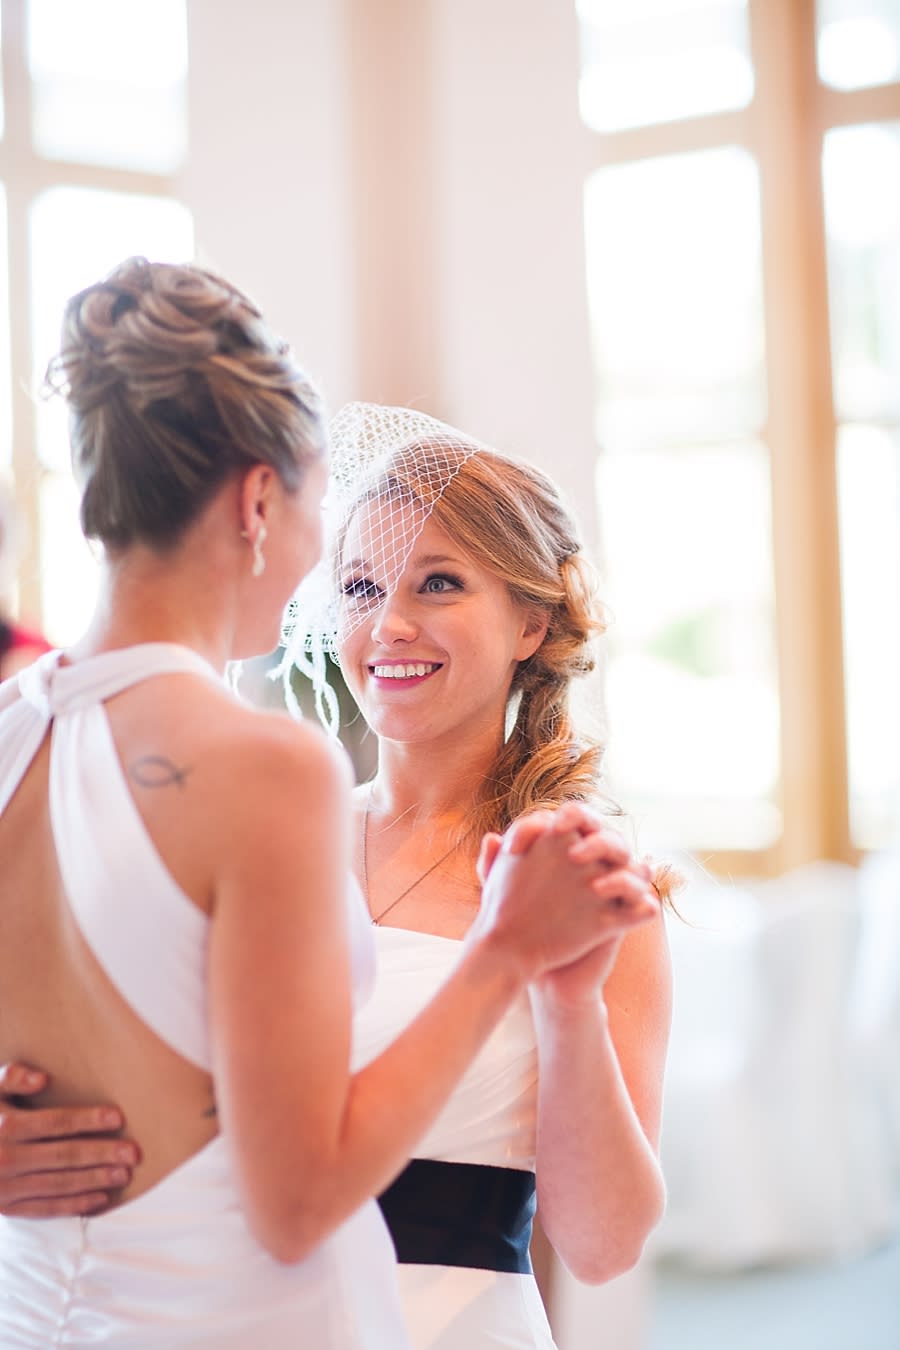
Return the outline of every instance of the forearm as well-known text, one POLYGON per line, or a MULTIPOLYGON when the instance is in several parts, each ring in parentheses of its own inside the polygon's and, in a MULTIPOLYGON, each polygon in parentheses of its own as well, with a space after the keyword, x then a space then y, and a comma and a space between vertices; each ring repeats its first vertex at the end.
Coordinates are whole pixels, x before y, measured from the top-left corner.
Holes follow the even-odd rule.
POLYGON ((292 1234, 290 1260, 312 1247, 367 1199, 385 1189, 413 1155, 417 1144, 438 1115, 452 1091, 508 1007, 524 988, 523 978, 489 941, 476 943, 465 952, 456 969, 416 1019, 382 1053, 351 1078, 344 1112, 330 1157, 319 1155, 316 1167, 307 1170, 286 1219, 286 1230, 292 1234))
POLYGON ((639 1256, 647 1236, 662 1216, 666 1194, 657 1157, 632 1103, 609 1030, 606 1009, 600 997, 586 1007, 562 1010, 533 990, 532 1007, 536 1027, 539 1061, 537 1148, 538 1203, 544 1229, 562 1259, 577 1277, 594 1284, 609 1279, 631 1267, 639 1256))
MULTIPOLYGON (((381 1056, 356 1075, 347 1074, 350 1038, 349 999, 341 1001, 335 981, 346 981, 346 938, 339 930, 337 906, 294 907, 271 881, 262 906, 240 904, 249 883, 241 876, 226 927, 220 911, 218 942, 212 946, 210 983, 219 1050, 215 1067, 223 1128, 234 1139, 244 1204, 254 1231, 272 1253, 287 1261, 299 1259, 369 1196, 380 1193, 405 1165, 467 1067, 518 994, 547 968, 563 966, 592 952, 599 941, 617 942, 624 928, 644 920, 640 903, 612 907, 597 893, 593 866, 577 865, 557 908, 548 909, 546 898, 551 885, 557 887, 569 840, 548 830, 522 856, 501 850, 484 890, 480 911, 455 971, 423 1012, 381 1056), (303 978, 296 969, 296 952, 304 953, 303 978), (258 1103, 269 1099, 275 1109, 261 1112, 258 1103)), ((327 864, 333 851, 321 850, 323 880, 308 882, 312 894, 329 894, 327 864)), ((293 878, 285 869, 284 892, 293 878)))

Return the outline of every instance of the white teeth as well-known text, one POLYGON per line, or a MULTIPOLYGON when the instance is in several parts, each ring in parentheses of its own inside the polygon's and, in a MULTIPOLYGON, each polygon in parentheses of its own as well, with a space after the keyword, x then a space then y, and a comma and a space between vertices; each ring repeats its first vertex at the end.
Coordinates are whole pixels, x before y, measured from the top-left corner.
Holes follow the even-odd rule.
POLYGON ((401 679, 406 678, 421 677, 439 668, 436 663, 410 663, 406 664, 374 665, 374 676, 381 678, 392 678, 401 679))

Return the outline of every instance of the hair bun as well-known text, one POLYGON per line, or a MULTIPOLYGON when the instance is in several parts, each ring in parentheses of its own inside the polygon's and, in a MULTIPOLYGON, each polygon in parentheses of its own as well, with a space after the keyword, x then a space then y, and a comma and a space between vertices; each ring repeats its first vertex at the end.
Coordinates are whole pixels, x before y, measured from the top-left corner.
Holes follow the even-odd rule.
POLYGON ((158 547, 171 543, 234 468, 260 462, 271 463, 289 490, 297 487, 304 464, 323 453, 325 440, 319 395, 293 361, 285 344, 269 331, 256 307, 226 280, 195 266, 157 263, 138 256, 126 260, 105 279, 73 296, 65 310, 60 351, 47 368, 46 388, 64 395, 70 407, 73 468, 83 488, 81 515, 85 534, 120 549, 138 539, 158 547))

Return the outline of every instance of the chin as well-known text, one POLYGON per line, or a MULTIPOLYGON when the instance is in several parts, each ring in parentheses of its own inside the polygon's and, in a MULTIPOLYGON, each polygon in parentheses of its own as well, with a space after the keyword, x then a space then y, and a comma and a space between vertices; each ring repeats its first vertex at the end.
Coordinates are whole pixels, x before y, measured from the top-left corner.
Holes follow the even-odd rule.
POLYGON ((406 716, 374 713, 371 717, 364 714, 366 722, 372 732, 381 739, 410 744, 420 741, 433 739, 442 730, 431 723, 426 723, 423 719, 406 716))

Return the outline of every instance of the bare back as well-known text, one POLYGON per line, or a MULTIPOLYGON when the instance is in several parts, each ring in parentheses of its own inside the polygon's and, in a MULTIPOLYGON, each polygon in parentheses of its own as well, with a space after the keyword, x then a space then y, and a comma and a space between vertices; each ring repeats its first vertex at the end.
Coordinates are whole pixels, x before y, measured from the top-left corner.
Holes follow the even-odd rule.
MULTIPOLYGON (((98 957, 73 911, 71 878, 64 879, 54 824, 74 804, 63 795, 51 809, 51 740, 57 730, 54 722, 0 817, 0 984, 0 1059, 33 1062, 48 1070, 52 1080, 36 1106, 114 1101, 124 1113, 129 1134, 138 1139, 145 1159, 117 1200, 136 1197, 193 1154, 218 1132, 210 1067, 186 1056, 149 1025, 128 999, 127 977, 115 981, 98 957)), ((116 694, 104 705, 115 763, 84 765, 87 774, 100 776, 109 816, 98 824, 114 855, 129 843, 117 814, 121 807, 131 814, 131 825, 143 830, 150 862, 164 869, 196 919, 212 909, 214 852, 218 831, 214 742, 228 741, 228 725, 256 717, 201 674, 161 674, 116 694)), ((141 976, 152 979, 158 966, 161 999, 166 1000, 168 910, 146 916, 156 897, 147 882, 148 858, 136 856, 126 866, 127 885, 96 898, 114 920, 113 908, 139 903, 151 926, 151 942, 137 936, 127 961, 143 966, 141 976)))

